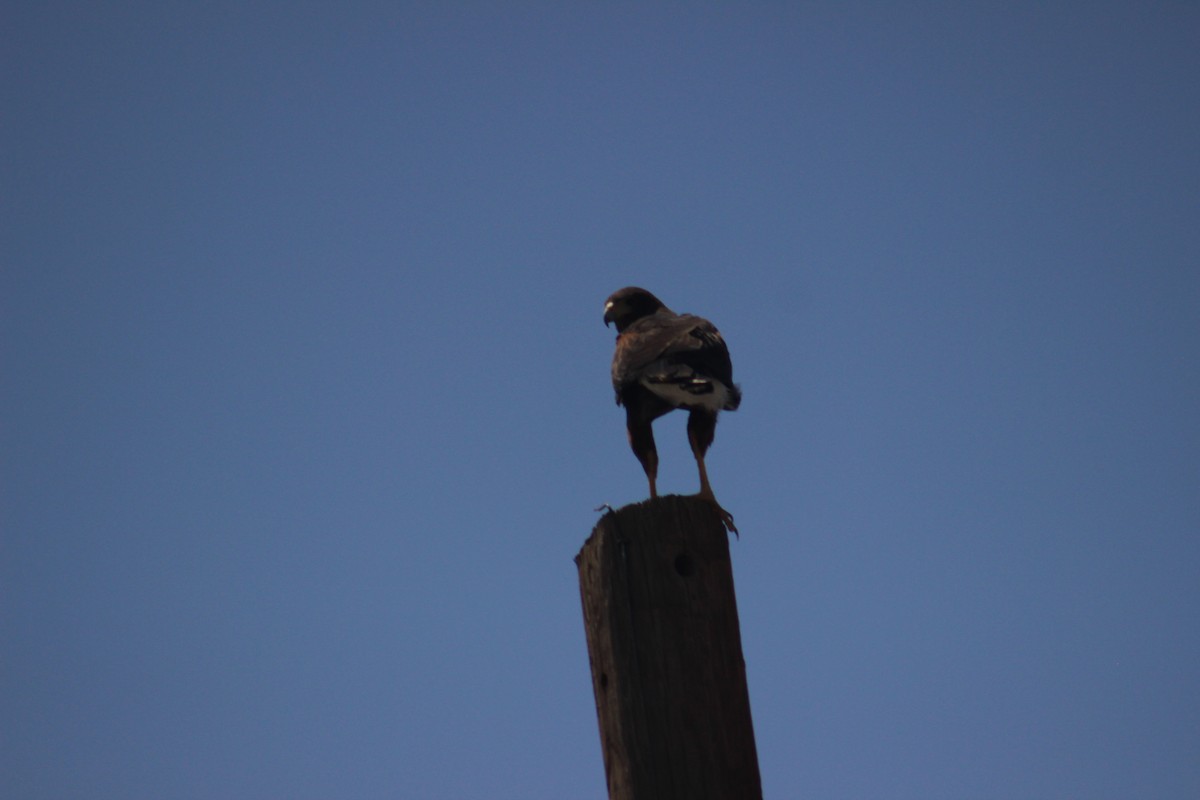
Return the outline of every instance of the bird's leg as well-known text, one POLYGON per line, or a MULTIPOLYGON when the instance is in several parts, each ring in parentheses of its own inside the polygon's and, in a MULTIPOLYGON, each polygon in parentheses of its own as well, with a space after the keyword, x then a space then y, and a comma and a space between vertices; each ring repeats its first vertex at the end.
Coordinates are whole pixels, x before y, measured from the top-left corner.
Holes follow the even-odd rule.
POLYGON ((631 448, 641 464, 648 480, 650 496, 652 499, 657 497, 656 482, 658 459, 651 423, 647 421, 635 418, 631 411, 627 418, 627 431, 631 448))
POLYGON ((715 429, 715 415, 706 415, 693 411, 689 417, 688 430, 689 443, 698 466, 700 482, 700 491, 698 495, 713 505, 726 529, 738 536, 738 532, 732 515, 719 504, 715 497, 708 478, 704 458, 706 450, 711 443, 715 429))
POLYGON ((699 470, 701 486, 698 496, 708 501, 713 505, 726 528, 738 537, 738 531, 734 523, 733 515, 722 507, 716 499, 708 479, 703 455, 697 454, 696 458, 699 470))
POLYGON ((653 499, 657 497, 656 480, 658 461, 657 453, 653 446, 653 442, 651 442, 651 449, 638 454, 648 479, 650 498, 653 499))

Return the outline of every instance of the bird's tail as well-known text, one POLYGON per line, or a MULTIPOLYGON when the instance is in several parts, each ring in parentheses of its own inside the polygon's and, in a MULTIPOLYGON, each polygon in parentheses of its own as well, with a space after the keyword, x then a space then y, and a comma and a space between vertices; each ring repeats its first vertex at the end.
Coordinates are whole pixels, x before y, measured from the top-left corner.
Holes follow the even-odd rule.
POLYGON ((732 411, 737 409, 740 405, 742 397, 740 386, 732 383, 728 388, 728 396, 722 410, 732 411))

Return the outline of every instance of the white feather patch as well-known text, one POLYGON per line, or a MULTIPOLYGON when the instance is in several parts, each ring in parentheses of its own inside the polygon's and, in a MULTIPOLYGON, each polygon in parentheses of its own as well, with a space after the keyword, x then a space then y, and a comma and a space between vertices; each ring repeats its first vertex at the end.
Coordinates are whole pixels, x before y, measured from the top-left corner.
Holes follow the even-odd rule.
POLYGON ((728 387, 713 379, 685 378, 681 380, 661 381, 652 381, 644 378, 641 382, 644 387, 675 407, 702 407, 714 412, 722 410, 730 398, 728 387))

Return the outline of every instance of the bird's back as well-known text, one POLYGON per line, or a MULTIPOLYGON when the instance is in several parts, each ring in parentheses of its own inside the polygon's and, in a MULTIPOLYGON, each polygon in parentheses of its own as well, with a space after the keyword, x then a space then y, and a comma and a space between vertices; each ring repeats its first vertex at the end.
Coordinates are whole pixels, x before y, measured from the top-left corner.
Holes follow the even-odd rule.
POLYGON ((705 406, 714 411, 736 409, 740 403, 740 391, 733 381, 731 361, 726 343, 715 326, 707 320, 690 314, 678 315, 664 310, 635 321, 618 338, 612 366, 613 385, 620 403, 624 393, 636 386, 644 387, 675 407, 705 406))

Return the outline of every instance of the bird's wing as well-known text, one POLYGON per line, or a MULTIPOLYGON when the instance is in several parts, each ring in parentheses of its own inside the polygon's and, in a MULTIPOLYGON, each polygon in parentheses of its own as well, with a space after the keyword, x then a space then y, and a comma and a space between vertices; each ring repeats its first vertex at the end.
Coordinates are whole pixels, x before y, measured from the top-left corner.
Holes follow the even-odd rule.
POLYGON ((649 373, 669 373, 679 368, 684 368, 732 387, 732 367, 727 347, 717 328, 709 321, 694 315, 678 315, 660 312, 639 320, 619 335, 612 367, 613 386, 619 394, 624 387, 655 376, 649 373))

